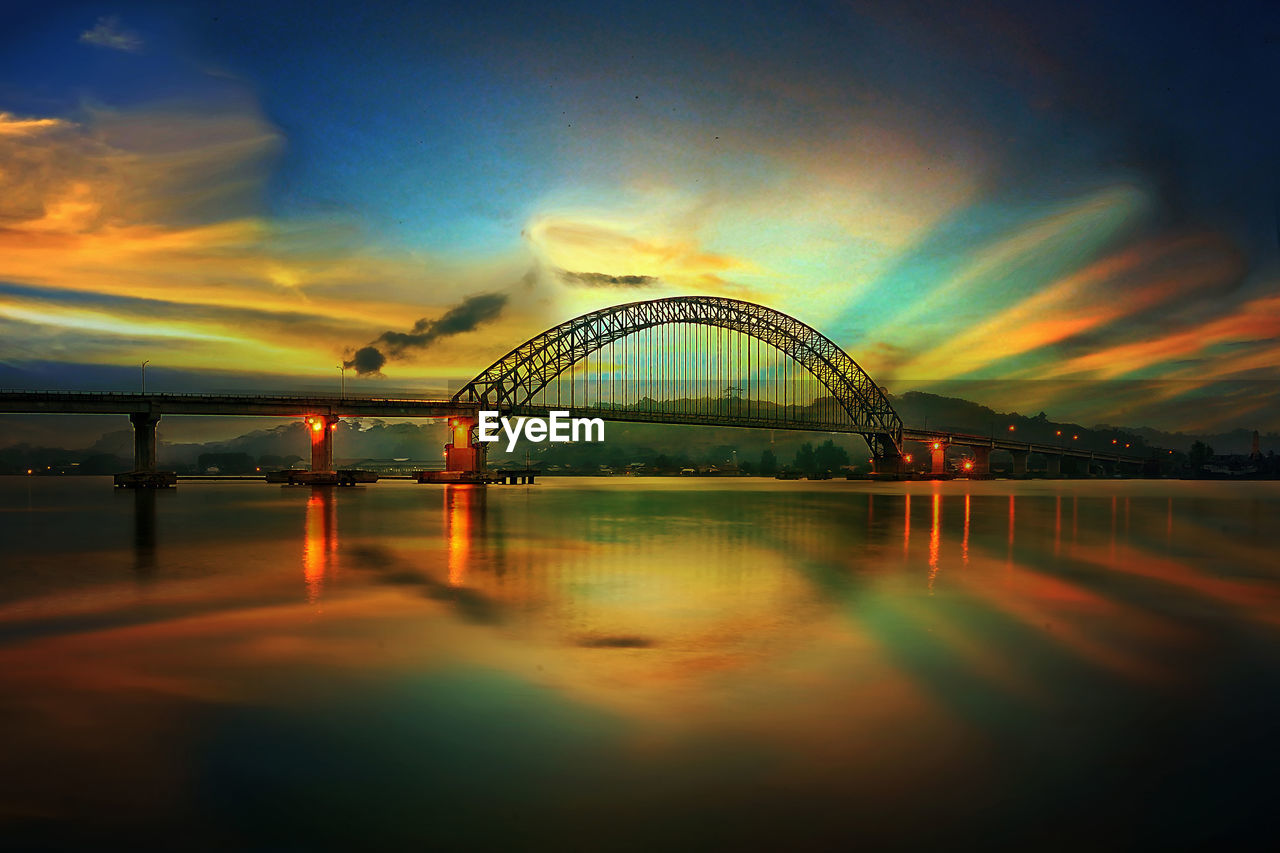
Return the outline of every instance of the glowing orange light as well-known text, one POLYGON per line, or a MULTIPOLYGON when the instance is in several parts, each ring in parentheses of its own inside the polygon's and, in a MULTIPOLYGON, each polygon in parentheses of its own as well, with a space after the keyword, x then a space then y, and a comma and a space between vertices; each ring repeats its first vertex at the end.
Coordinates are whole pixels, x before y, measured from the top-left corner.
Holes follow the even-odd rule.
POLYGON ((934 442, 932 446, 934 450, 940 449, 940 443, 938 442, 934 442))
POLYGON ((1116 439, 1112 439, 1111 443, 1114 445, 1117 444, 1117 440, 1116 439))
POLYGON ((906 463, 911 463, 913 460, 912 454, 905 454, 903 458, 906 463))
POLYGON ((1074 440, 1078 440, 1079 435, 1073 435, 1072 438, 1074 440))
POLYGON ((1011 432, 1016 431, 1016 429, 1015 425, 1010 424, 1012 425, 1009 425, 1008 430, 1011 432))
POLYGON ((27 473, 28 475, 32 475, 33 473, 33 469, 27 469, 27 473))
POLYGON ((311 424, 313 430, 318 432, 322 430, 323 426, 319 421, 312 421, 311 424))
POLYGON ((1056 436, 1061 436, 1062 434, 1061 430, 1057 430, 1055 433, 1056 436))
POLYGON ((974 466, 973 460, 965 460, 963 463, 963 467, 965 471, 971 470, 974 466))
POLYGON ((1127 443, 1123 446, 1125 446, 1125 448, 1129 448, 1131 444, 1127 443))
POLYGON ((338 425, 337 422, 335 422, 330 425, 330 429, 335 431, 338 425))

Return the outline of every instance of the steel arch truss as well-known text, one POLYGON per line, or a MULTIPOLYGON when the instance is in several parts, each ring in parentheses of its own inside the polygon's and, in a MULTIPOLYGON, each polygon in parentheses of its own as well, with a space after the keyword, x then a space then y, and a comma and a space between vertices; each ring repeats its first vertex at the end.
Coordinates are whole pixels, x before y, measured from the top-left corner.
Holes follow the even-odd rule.
MULTIPOLYGON (((903 424, 880 387, 839 346, 810 326, 784 313, 753 303, 723 297, 689 296, 635 302, 590 312, 556 326, 518 346, 463 387, 452 399, 509 413, 523 413, 540 390, 578 362, 608 344, 645 329, 675 323, 713 326, 748 335, 768 344, 797 362, 825 386, 849 418, 848 422, 826 425, 831 430, 863 434, 876 457, 900 456, 903 424)), ((784 423, 751 423, 710 417, 704 420, 686 419, 682 421, 749 426, 789 426, 784 423)), ((794 428, 823 429, 816 424, 796 422, 794 428)), ((645 416, 624 419, 667 420, 645 416)))

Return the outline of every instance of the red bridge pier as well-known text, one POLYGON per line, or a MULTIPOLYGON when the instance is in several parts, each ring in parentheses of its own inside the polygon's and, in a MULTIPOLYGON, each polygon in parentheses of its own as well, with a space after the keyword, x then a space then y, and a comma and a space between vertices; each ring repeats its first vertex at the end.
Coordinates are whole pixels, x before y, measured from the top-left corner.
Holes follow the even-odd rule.
POLYGON ((375 473, 358 470, 335 470, 333 449, 334 434, 342 418, 331 413, 308 414, 304 418, 304 425, 310 440, 311 460, 309 469, 305 471, 295 471, 291 470, 268 472, 265 477, 267 482, 294 485, 327 486, 331 485, 350 486, 360 483, 375 483, 379 479, 375 473))
POLYGON ((311 441, 311 459, 310 474, 334 473, 333 458, 333 434, 340 419, 332 415, 311 415, 306 418, 306 422, 311 441))
POLYGON ((934 477, 946 474, 945 461, 945 456, 948 444, 942 441, 935 441, 930 444, 931 458, 931 473, 934 477))
POLYGON ((449 419, 451 441, 445 447, 446 471, 473 475, 478 474, 485 468, 486 458, 486 446, 478 441, 475 434, 478 422, 477 417, 467 416, 456 416, 449 419))
POLYGON ((449 418, 450 442, 445 445, 445 471, 420 471, 417 476, 419 483, 436 483, 474 485, 503 484, 534 484, 537 469, 515 469, 492 471, 487 468, 487 444, 477 441, 478 415, 456 415, 449 418))

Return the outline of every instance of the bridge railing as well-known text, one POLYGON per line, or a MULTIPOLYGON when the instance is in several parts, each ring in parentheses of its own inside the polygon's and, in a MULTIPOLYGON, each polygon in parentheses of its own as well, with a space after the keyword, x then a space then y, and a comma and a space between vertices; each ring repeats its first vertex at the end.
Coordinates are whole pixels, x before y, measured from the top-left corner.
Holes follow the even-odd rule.
POLYGON ((270 392, 242 391, 188 392, 172 392, 61 390, 0 389, 0 395, 19 396, 35 396, 51 398, 66 397, 129 399, 146 398, 173 399, 244 399, 282 401, 320 401, 417 402, 440 403, 449 401, 450 397, 447 391, 421 395, 382 395, 351 393, 319 394, 285 394, 270 392))

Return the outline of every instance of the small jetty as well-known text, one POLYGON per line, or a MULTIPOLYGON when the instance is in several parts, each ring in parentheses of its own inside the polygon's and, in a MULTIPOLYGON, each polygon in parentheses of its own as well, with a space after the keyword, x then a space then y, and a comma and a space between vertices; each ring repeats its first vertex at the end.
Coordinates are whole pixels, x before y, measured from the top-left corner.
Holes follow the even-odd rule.
POLYGON ((284 470, 265 473, 266 482, 286 485, 317 486, 333 485, 340 486, 353 486, 359 484, 372 484, 377 482, 379 477, 376 473, 361 470, 312 471, 304 470, 284 470))
POLYGON ((458 484, 481 485, 503 485, 534 484, 538 469, 533 468, 473 471, 418 471, 412 476, 419 484, 458 484))

